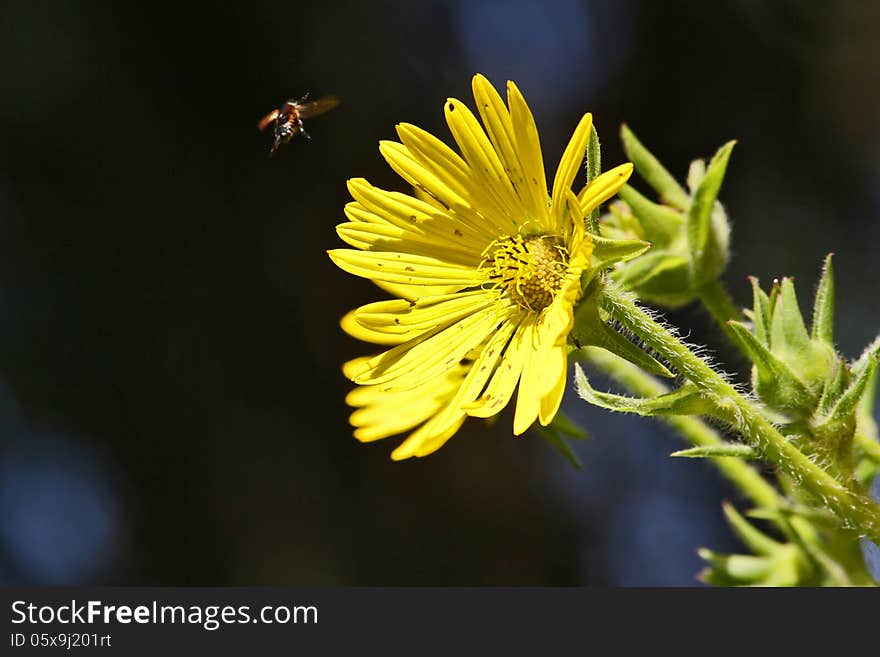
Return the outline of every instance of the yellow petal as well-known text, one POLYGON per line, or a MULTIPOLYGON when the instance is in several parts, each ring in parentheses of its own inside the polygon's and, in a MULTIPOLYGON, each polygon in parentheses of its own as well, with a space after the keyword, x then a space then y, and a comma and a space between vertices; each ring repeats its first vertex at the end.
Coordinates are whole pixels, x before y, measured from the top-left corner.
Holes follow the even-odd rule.
POLYGON ((352 274, 373 280, 410 285, 459 285, 463 287, 478 284, 478 272, 472 267, 454 264, 435 258, 396 252, 367 252, 350 249, 335 249, 327 252, 333 262, 342 269, 352 274))
POLYGON ((566 387, 567 379, 567 365, 566 348, 562 347, 557 349, 561 352, 563 366, 554 386, 545 395, 541 400, 539 415, 539 421, 542 426, 547 426, 554 418, 561 404, 566 387))
POLYGON ((373 330, 362 325, 355 319, 355 311, 349 311, 340 321, 340 325, 347 334, 357 339, 381 345, 395 345, 403 343, 409 338, 405 335, 396 335, 385 332, 373 330))
POLYGON ((336 230, 339 237, 349 245, 361 250, 380 251, 397 251, 433 257, 452 263, 460 264, 476 268, 482 260, 481 252, 474 249, 470 244, 457 242, 432 236, 425 236, 387 224, 358 222, 350 222, 337 225, 336 230))
POLYGON ((471 174, 479 183, 479 188, 475 190, 476 198, 483 199, 488 211, 497 216, 500 230, 516 230, 522 217, 524 208, 520 207, 510 180, 496 151, 477 120, 465 104, 455 99, 448 99, 445 105, 445 114, 448 126, 470 168, 471 174))
POLYGON ((587 185, 580 193, 578 197, 584 215, 589 215, 593 210, 613 196, 627 181, 632 173, 634 166, 630 163, 626 163, 603 173, 587 185))
POLYGON ((549 226, 549 200, 542 154, 536 125, 533 116, 520 91, 513 82, 508 82, 508 100, 514 132, 514 143, 523 169, 525 190, 520 190, 522 194, 528 194, 531 201, 531 220, 535 221, 541 229, 549 226))
POLYGON ((495 370, 481 397, 465 407, 469 415, 484 418, 491 417, 501 411, 508 403, 519 380, 525 360, 532 347, 534 335, 534 324, 530 322, 524 322, 519 325, 502 358, 495 370))
POLYGON ((396 297, 412 301, 425 297, 445 295, 456 292, 457 290, 461 289, 461 285, 429 285, 419 284, 415 285, 391 283, 383 281, 379 281, 373 280, 374 284, 396 297))
POLYGON ((433 332, 426 333, 369 360, 363 370, 354 377, 355 382, 363 385, 386 384, 388 390, 401 390, 415 387, 434 377, 439 376, 457 367, 470 351, 488 338, 503 318, 499 318, 496 308, 491 306, 433 332))
POLYGON ((535 206, 532 194, 525 182, 526 178, 516 148, 513 125, 508 108, 495 88, 484 76, 478 74, 473 77, 472 88, 477 108, 489 138, 501 162, 514 190, 520 206, 524 209, 523 218, 540 216, 540 207, 535 206))
POLYGON ((360 307, 355 311, 354 318, 360 325, 375 332, 396 335, 410 334, 410 338, 427 331, 451 324, 486 307, 487 303, 487 294, 481 290, 434 297, 427 297, 415 302, 403 300, 393 300, 377 302, 360 307))
POLYGON ((592 126, 592 115, 588 113, 583 116, 579 123, 560 160, 554 180, 552 195, 551 219, 553 223, 551 227, 551 231, 558 231, 563 225, 563 217, 566 207, 567 195, 582 165, 592 126))
POLYGON ((390 455, 393 460, 398 461, 415 456, 420 457, 426 456, 440 448, 456 433, 467 416, 463 411, 455 415, 454 420, 441 423, 433 419, 429 421, 414 432, 390 455))

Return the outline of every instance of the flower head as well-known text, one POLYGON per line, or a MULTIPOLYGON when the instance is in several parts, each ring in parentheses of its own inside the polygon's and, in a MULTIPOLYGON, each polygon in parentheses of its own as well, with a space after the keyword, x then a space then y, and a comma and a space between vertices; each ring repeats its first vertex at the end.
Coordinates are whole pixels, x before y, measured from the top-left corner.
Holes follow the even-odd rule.
POLYGON ((611 197, 627 180, 633 168, 627 163, 597 177, 576 196, 571 189, 582 163, 592 128, 591 114, 583 115, 559 163, 552 187, 548 190, 537 130, 530 110, 518 88, 509 82, 507 105, 483 75, 473 78, 473 93, 484 128, 463 102, 450 98, 445 105, 446 119, 461 155, 427 132, 407 123, 396 126, 400 142, 381 142, 380 151, 392 168, 416 189, 415 196, 377 189, 361 178, 349 181, 348 188, 355 200, 345 207, 349 222, 337 226, 338 235, 353 248, 329 251, 334 262, 347 272, 370 279, 398 298, 366 305, 345 316, 341 326, 354 337, 391 347, 382 353, 346 363, 345 373, 358 385, 347 401, 358 408, 351 417, 358 438, 365 442, 416 429, 391 455, 396 459, 427 455, 442 446, 469 416, 488 418, 500 412, 515 396, 514 433, 520 435, 536 421, 548 425, 559 408, 567 377, 567 338, 573 323, 573 308, 581 296, 581 275, 589 270, 595 240, 586 230, 585 216, 611 197))

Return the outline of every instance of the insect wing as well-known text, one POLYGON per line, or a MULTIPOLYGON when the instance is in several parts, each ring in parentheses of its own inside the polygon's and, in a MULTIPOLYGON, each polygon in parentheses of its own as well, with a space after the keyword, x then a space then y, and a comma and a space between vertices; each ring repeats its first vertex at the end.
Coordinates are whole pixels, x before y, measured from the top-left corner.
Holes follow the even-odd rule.
POLYGON ((260 121, 257 126, 260 131, 264 131, 267 126, 276 121, 279 116, 279 110, 275 109, 264 117, 260 121))
POLYGON ((339 97, 331 95, 323 97, 317 100, 296 105, 296 111, 300 119, 305 119, 317 116, 326 112, 336 107, 340 102, 339 97))

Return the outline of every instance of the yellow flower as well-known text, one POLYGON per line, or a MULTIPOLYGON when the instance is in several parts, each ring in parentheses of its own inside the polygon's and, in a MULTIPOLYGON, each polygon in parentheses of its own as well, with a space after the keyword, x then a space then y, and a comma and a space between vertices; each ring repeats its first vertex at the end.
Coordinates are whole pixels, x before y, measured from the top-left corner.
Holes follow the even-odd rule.
POLYGON ((509 81, 507 106, 483 75, 473 78, 473 93, 485 130, 464 103, 452 98, 445 103, 445 118, 462 155, 428 133, 408 123, 396 126, 400 142, 382 141, 380 151, 392 168, 416 189, 416 196, 377 189, 361 178, 347 183, 354 200, 345 209, 349 222, 337 226, 338 235, 355 249, 330 250, 332 260, 347 272, 370 279, 399 298, 368 304, 346 315, 341 326, 354 337, 391 347, 379 355, 349 361, 343 371, 358 385, 346 401, 358 408, 351 417, 356 437, 365 442, 416 429, 391 455, 395 459, 427 455, 442 446, 469 416, 488 418, 502 411, 517 390, 513 432, 519 436, 537 420, 546 426, 559 409, 567 378, 567 337, 573 323, 573 307, 581 296, 581 274, 589 268, 595 240, 585 231, 585 216, 617 192, 633 169, 629 163, 600 175, 577 196, 570 190, 582 165, 592 126, 591 114, 583 115, 560 161, 549 194, 536 124, 519 89, 509 81))

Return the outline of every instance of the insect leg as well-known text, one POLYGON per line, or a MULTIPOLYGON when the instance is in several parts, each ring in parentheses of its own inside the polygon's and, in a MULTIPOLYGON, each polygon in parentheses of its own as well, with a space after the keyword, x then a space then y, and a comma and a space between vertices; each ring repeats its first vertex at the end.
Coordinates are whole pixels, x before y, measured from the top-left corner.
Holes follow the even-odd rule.
POLYGON ((303 122, 297 115, 296 120, 297 126, 299 131, 306 139, 311 140, 310 135, 305 131, 303 122))

